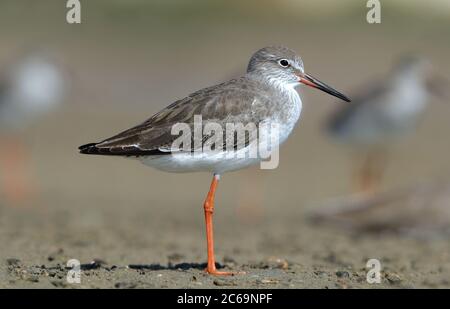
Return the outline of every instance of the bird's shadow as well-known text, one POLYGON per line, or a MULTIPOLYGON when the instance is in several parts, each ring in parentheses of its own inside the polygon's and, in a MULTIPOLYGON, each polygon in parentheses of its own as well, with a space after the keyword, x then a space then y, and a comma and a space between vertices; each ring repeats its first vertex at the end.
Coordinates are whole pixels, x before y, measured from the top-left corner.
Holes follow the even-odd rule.
MULTIPOLYGON (((182 263, 176 263, 178 264, 168 263, 167 265, 163 265, 158 263, 152 264, 132 264, 128 265, 128 268, 136 270, 150 270, 154 271, 163 270, 191 270, 189 269, 205 270, 208 264, 204 263, 192 263, 184 262, 182 263)), ((217 262, 215 267, 219 269, 225 267, 217 262)))
MULTIPOLYGON (((84 263, 79 265, 79 270, 84 271, 88 271, 106 269, 104 270, 113 271, 122 268, 126 268, 139 271, 155 271, 168 270, 185 271, 193 269, 201 270, 205 270, 208 264, 204 263, 192 263, 184 262, 175 264, 170 262, 165 265, 157 263, 151 264, 129 264, 125 266, 120 266, 114 265, 110 266, 103 262, 94 261, 90 263, 84 263)), ((48 265, 32 266, 49 271, 65 271, 72 270, 73 268, 60 263, 56 265, 48 265)), ((224 266, 216 262, 216 268, 219 269, 224 268, 224 266)), ((13 267, 21 267, 16 265, 13 267)))

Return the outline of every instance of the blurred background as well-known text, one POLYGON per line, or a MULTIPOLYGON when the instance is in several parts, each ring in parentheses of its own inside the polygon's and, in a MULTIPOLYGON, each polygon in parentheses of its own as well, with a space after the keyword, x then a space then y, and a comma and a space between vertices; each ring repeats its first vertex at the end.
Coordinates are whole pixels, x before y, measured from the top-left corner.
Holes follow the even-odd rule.
MULTIPOLYGON (((6 154, 15 149, 10 143, 22 145, 20 160, 3 159, 1 169, 2 193, 0 200, 0 259, 19 259, 24 268, 76 257, 85 263, 98 257, 110 264, 167 264, 175 254, 177 262, 205 262, 202 204, 211 176, 206 174, 166 174, 126 159, 80 155, 76 148, 82 144, 100 140, 141 122, 165 106, 195 90, 244 74, 250 55, 263 46, 278 44, 288 46, 302 56, 307 71, 350 97, 389 75, 397 59, 405 54, 417 54, 427 59, 442 80, 450 80, 450 3, 444 0, 422 1, 382 1, 381 24, 368 24, 366 1, 347 0, 337 1, 269 0, 249 1, 149 1, 137 0, 81 1, 81 24, 67 24, 65 1, 5 1, 0 2, 0 74, 6 90, 18 64, 36 49, 54 64, 51 75, 59 80, 51 108, 15 128, 6 127, 1 134, 6 154), (48 259, 55 252, 59 252, 56 258, 48 259)), ((349 216, 343 224, 310 220, 311 215, 332 203, 347 206, 347 197, 355 193, 352 181, 355 165, 355 149, 332 139, 324 129, 330 116, 344 104, 318 91, 302 89, 303 108, 302 119, 280 152, 280 166, 274 170, 261 170, 257 167, 224 175, 218 190, 216 210, 216 245, 219 262, 233 261, 237 268, 248 267, 257 271, 259 262, 273 256, 288 260, 293 269, 288 280, 281 275, 276 287, 314 287, 335 286, 335 272, 343 268, 351 273, 344 284, 354 286, 367 284, 359 279, 368 258, 379 258, 390 272, 391 279, 381 284, 410 287, 448 286, 450 248, 445 230, 449 225, 450 189, 446 182, 450 175, 450 98, 428 95, 426 109, 410 132, 388 145, 389 159, 377 192, 368 198, 372 204, 387 200, 396 214, 366 214, 368 225, 382 226, 367 234, 364 228, 352 229, 362 218, 349 216), (402 233, 383 233, 385 221, 389 230, 420 229, 426 225, 426 237, 411 237, 402 233), (427 207, 434 204, 432 217, 424 225, 418 219, 429 213, 427 207), (329 277, 328 283, 314 275, 307 275, 319 269, 329 277), (410 203, 419 213, 410 215, 410 203)), ((6 286, 36 284, 51 285, 40 276, 38 282, 23 281, 5 268, 10 283, 0 283, 6 286)), ((100 276, 88 286, 108 287, 109 281, 100 276)), ((190 286, 190 282, 177 282, 175 273, 173 281, 165 282, 165 286, 190 286)), ((253 286, 251 280, 238 284, 253 286)))

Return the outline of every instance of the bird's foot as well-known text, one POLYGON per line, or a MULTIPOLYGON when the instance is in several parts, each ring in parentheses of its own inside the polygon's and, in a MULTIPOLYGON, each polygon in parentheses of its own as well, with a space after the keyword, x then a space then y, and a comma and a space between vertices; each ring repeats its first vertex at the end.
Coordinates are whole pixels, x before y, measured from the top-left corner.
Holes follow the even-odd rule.
POLYGON ((218 276, 227 276, 242 275, 246 273, 242 271, 219 271, 214 267, 207 267, 205 270, 208 274, 218 276))

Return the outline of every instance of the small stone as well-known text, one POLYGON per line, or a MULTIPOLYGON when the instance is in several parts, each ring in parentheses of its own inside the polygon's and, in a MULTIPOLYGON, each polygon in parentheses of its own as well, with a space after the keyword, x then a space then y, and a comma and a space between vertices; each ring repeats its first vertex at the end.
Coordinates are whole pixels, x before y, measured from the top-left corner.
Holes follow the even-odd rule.
POLYGON ((213 284, 217 286, 235 286, 238 284, 233 280, 217 279, 213 281, 213 284))
POLYGON ((327 275, 328 274, 324 271, 318 270, 313 272, 315 273, 314 274, 319 277, 326 277, 327 275))
POLYGON ((116 287, 114 288, 127 289, 132 289, 136 287, 137 285, 136 283, 130 282, 117 282, 114 286, 116 287))
POLYGON ((8 266, 17 266, 22 262, 19 259, 15 258, 8 258, 6 261, 8 266))
POLYGON ((336 287, 343 289, 348 289, 349 287, 347 283, 342 281, 343 280, 338 280, 336 283, 336 287))
POLYGON ((63 288, 67 286, 67 283, 63 281, 51 281, 51 284, 56 287, 63 288))
POLYGON ((27 282, 28 281, 35 283, 39 282, 39 277, 35 276, 30 276, 32 277, 27 278, 27 282))
POLYGON ((400 284, 402 281, 401 277, 398 275, 394 273, 386 273, 385 276, 389 283, 395 285, 400 284))
POLYGON ((337 271, 336 274, 337 277, 340 278, 349 278, 350 276, 350 274, 346 271, 337 271))
POLYGON ((258 266, 259 268, 266 269, 281 269, 285 270, 289 268, 289 265, 287 261, 283 259, 274 257, 272 257, 264 261, 259 263, 258 266))

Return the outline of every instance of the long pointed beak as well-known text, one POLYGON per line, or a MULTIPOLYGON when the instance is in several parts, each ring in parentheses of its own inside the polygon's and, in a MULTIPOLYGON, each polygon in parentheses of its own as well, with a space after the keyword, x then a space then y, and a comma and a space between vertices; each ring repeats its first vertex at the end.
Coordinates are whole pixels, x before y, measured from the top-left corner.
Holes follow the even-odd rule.
POLYGON ((299 82, 300 82, 308 86, 318 89, 336 97, 337 97, 347 102, 351 101, 348 97, 329 86, 322 82, 318 80, 312 76, 308 74, 305 73, 300 76, 299 77, 299 82))

